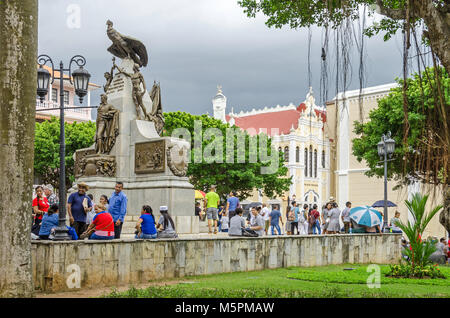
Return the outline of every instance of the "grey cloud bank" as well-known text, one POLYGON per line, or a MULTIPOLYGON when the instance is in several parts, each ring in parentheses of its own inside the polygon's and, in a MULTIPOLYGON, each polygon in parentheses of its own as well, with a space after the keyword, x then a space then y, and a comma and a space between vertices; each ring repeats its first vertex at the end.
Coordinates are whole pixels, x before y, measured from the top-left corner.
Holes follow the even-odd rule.
MULTIPOLYGON (((57 64, 61 59, 66 63, 74 54, 82 54, 87 60, 86 67, 92 75, 91 82, 104 85, 103 73, 110 69, 112 55, 105 50, 111 44, 106 35, 106 20, 111 19, 119 32, 140 39, 147 47, 150 59, 148 67, 142 70, 148 85, 155 80, 161 82, 162 102, 165 111, 185 111, 195 114, 212 113, 211 99, 215 94, 217 84, 221 84, 228 99, 228 112, 233 106, 236 111, 302 102, 308 90, 307 57, 307 30, 270 29, 265 26, 263 15, 253 19, 247 18, 235 0, 167 0, 163 1, 123 0, 68 1, 64 0, 39 0, 39 54, 49 54, 57 64), (69 28, 67 23, 71 13, 67 11, 70 5, 78 5, 80 12, 80 28, 69 28)), ((402 71, 398 40, 383 42, 381 38, 367 39, 367 85, 375 85, 392 82, 402 71)), ((313 29, 313 40, 311 56, 311 65, 314 91, 319 93, 321 41, 321 29, 313 29)), ((353 76, 349 89, 358 88, 357 61, 355 57, 353 76)), ((329 98, 334 96, 334 74, 329 73, 329 98)), ((99 104, 100 89, 93 95, 92 104, 99 104)), ((332 53, 330 57, 330 71, 334 71, 332 53)))

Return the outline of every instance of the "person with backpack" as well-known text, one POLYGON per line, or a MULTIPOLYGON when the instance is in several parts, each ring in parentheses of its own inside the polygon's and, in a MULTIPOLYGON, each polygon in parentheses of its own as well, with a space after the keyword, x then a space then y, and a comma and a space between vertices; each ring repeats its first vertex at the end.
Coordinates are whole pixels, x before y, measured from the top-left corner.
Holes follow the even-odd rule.
POLYGON ((298 219, 298 226, 299 234, 302 235, 308 235, 308 223, 307 221, 309 208, 308 204, 304 204, 303 209, 304 210, 300 211, 298 219))
POLYGON ((308 214, 308 218, 309 228, 310 228, 309 232, 313 234, 316 234, 316 228, 319 235, 321 234, 320 222, 321 224, 320 218, 320 214, 317 210, 317 204, 314 204, 312 208, 312 210, 310 210, 308 214))

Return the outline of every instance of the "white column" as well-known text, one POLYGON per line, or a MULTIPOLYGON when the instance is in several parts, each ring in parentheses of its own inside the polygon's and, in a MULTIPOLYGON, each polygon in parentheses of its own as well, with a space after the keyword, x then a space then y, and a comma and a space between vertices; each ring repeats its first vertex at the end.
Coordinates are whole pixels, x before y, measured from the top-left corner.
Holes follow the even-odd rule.
POLYGON ((337 201, 340 206, 345 206, 345 202, 349 201, 349 174, 348 176, 349 162, 350 145, 349 134, 349 105, 343 96, 343 101, 338 102, 339 109, 338 118, 340 118, 339 123, 339 136, 338 140, 339 144, 338 151, 339 164, 338 169, 338 196, 337 201))

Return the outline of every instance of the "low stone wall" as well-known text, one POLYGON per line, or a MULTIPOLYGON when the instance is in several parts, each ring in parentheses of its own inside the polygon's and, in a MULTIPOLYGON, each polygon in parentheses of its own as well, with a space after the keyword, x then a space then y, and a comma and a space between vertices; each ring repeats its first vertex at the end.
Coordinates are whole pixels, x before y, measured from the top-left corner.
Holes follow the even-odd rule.
POLYGON ((290 236, 251 238, 215 238, 193 239, 141 240, 85 241, 59 242, 45 241, 32 243, 32 259, 34 286, 36 290, 57 292, 77 288, 106 287, 142 283, 148 280, 229 272, 259 270, 293 266, 318 266, 347 263, 370 263, 387 264, 400 262, 401 254, 401 234, 372 235, 355 234, 351 235, 290 236))

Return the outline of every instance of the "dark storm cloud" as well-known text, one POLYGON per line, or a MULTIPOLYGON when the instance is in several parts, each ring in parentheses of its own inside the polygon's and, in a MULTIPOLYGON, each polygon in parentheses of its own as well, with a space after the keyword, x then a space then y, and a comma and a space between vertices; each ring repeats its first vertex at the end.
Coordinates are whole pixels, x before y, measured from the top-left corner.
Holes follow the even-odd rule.
MULTIPOLYGON (((215 95, 217 84, 221 84, 228 99, 228 112, 233 106, 236 111, 302 102, 308 90, 307 61, 307 30, 269 29, 264 24, 265 18, 248 19, 235 0, 164 0, 159 1, 129 0, 97 0, 93 1, 39 0, 39 53, 47 53, 57 61, 61 59, 66 63, 70 57, 76 54, 83 54, 88 62, 86 67, 92 75, 91 82, 104 85, 103 73, 110 70, 112 56, 105 49, 111 44, 106 35, 106 20, 111 19, 119 32, 140 39, 147 47, 150 57, 149 66, 142 70, 148 86, 155 80, 161 82, 163 106, 165 111, 181 110, 197 114, 212 113, 211 99, 215 95), (78 5, 80 12, 80 28, 69 28, 67 22, 73 12, 69 10, 73 4, 78 5)), ((366 61, 367 85, 377 85, 392 82, 396 76, 401 75, 401 57, 398 44, 394 40, 386 43, 378 38, 367 40, 367 57, 366 61)), ((313 29, 313 39, 311 57, 312 83, 318 102, 320 71, 321 29, 313 29)), ((354 56, 353 79, 349 89, 359 88, 356 56, 354 56)), ((334 74, 329 72, 329 99, 334 96, 334 74)), ((92 103, 98 103, 101 90, 93 94, 92 103)), ((334 71, 333 58, 330 53, 330 70, 334 71)))

